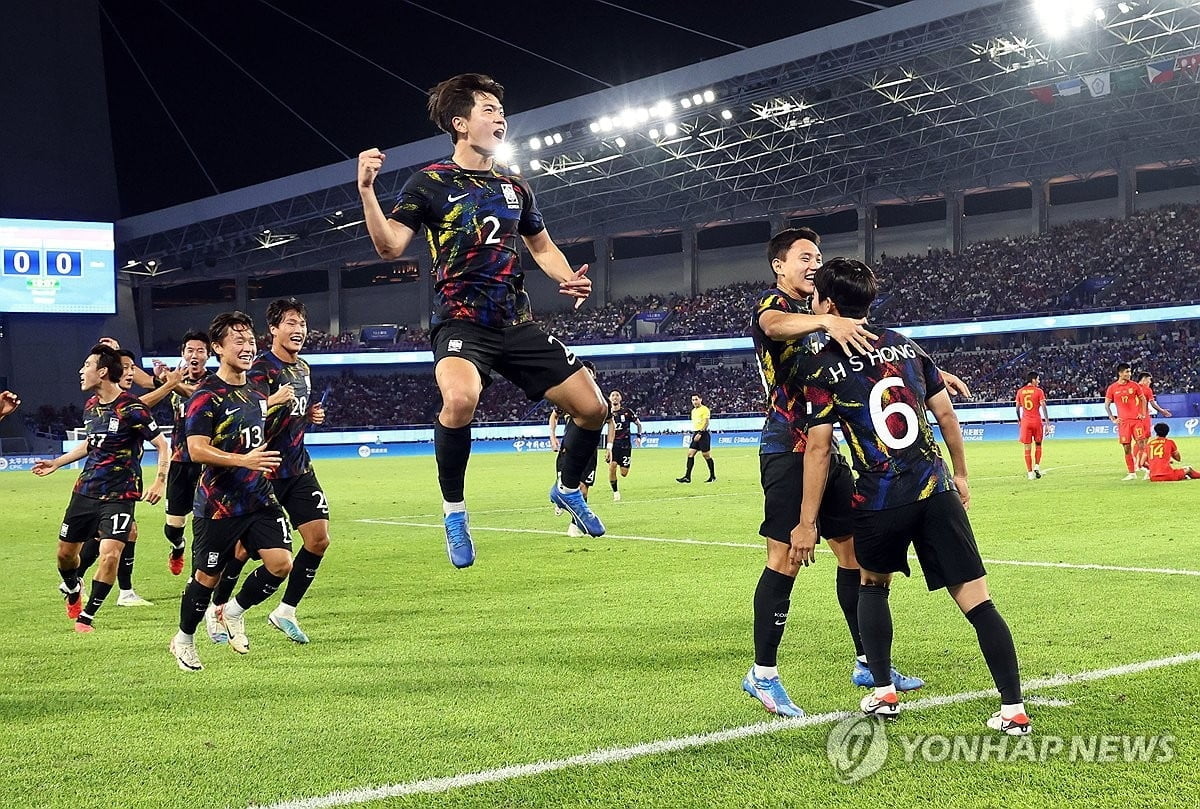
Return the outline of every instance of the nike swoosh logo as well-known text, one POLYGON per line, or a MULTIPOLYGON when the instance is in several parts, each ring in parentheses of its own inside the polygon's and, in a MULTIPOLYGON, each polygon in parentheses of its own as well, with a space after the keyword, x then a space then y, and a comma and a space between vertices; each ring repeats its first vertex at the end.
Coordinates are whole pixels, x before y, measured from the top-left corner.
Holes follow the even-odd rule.
POLYGON ((786 624, 786 619, 785 619, 781 621, 778 620, 774 622, 776 626, 782 626, 786 624))
POLYGON ((225 415, 228 416, 232 415, 238 412, 238 408, 233 408, 235 409, 228 409, 225 411, 225 415))
POLYGON ((447 197, 449 203, 454 203, 463 199, 470 195, 467 193, 462 194, 457 196, 451 195, 447 197))

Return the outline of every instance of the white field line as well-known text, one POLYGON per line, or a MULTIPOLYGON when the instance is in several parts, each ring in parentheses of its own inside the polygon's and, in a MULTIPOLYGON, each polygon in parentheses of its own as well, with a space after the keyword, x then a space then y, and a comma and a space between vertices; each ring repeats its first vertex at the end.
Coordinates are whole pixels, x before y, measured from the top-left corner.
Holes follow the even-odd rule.
MULTIPOLYGON (((1200 577, 1200 571, 1196 570, 1164 568, 1152 568, 1057 562, 985 559, 984 564, 994 565, 1073 570, 1081 570, 1169 575, 1194 576, 1200 577)), ((745 543, 677 538, 666 538, 606 533, 603 538, 647 542, 743 548, 763 550, 763 543, 745 543)), ((470 529, 474 532, 484 531, 489 532, 564 536, 565 532, 540 529, 527 529, 484 527, 472 525, 470 529)), ((443 525, 439 523, 426 523, 397 520, 359 519, 354 522, 419 528, 442 529, 443 525)), ((818 547, 819 551, 830 552, 826 547, 818 547)), ((908 558, 913 561, 918 558, 911 553, 908 558)))
MULTIPOLYGON (((657 498, 653 500, 643 500, 621 501, 620 508, 639 505, 654 505, 662 502, 708 498, 727 496, 730 493, 726 491, 719 494, 707 494, 657 498)), ((545 512, 552 506, 544 505, 514 508, 483 510, 470 509, 471 516, 508 513, 534 513, 545 512)), ((401 520, 432 518, 439 518, 444 515, 440 512, 399 516, 394 519, 401 520)))
MULTIPOLYGON (((570 757, 509 766, 452 776, 335 792, 325 795, 254 806, 249 809, 324 809, 328 807, 351 806, 395 797, 442 793, 469 787, 550 773, 576 767, 598 766, 802 728, 832 724, 861 714, 856 712, 838 711, 791 719, 778 719, 706 733, 643 743, 625 747, 599 749, 570 757)), ((1024 682, 1023 689, 1029 691, 1094 681, 1196 662, 1200 662, 1200 651, 1163 658, 1074 674, 1062 674, 1024 682)), ((983 690, 920 699, 903 703, 905 713, 983 699, 995 699, 995 690, 983 690)))

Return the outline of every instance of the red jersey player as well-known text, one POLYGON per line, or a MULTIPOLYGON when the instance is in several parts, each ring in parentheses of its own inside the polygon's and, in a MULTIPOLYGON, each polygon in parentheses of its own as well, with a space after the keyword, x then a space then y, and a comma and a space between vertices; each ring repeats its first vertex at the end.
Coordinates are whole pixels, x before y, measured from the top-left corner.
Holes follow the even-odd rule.
POLYGON ((1026 384, 1017 390, 1015 399, 1019 426, 1019 440, 1024 446, 1024 458, 1029 480, 1041 478, 1040 462, 1042 457, 1042 444, 1044 436, 1044 428, 1049 419, 1045 395, 1040 386, 1040 375, 1037 371, 1028 373, 1026 384), (1035 455, 1031 450, 1031 443, 1036 445, 1035 455))
POLYGON ((1133 377, 1140 386, 1144 402, 1142 417, 1134 435, 1135 447, 1135 460, 1140 468, 1147 468, 1146 479, 1150 477, 1147 454, 1147 442, 1150 438, 1151 432, 1151 408, 1162 417, 1171 417, 1171 412, 1160 406, 1157 402, 1151 386, 1152 376, 1148 371, 1138 371, 1133 377))
POLYGON ((1175 442, 1167 437, 1171 428, 1164 422, 1160 422, 1154 426, 1155 437, 1148 442, 1149 480, 1154 481, 1177 481, 1187 479, 1200 479, 1200 472, 1188 465, 1178 469, 1172 466, 1172 460, 1181 461, 1181 456, 1175 442))
POLYGON ((1124 480, 1133 480, 1137 478, 1131 444, 1133 440, 1135 428, 1139 426, 1142 413, 1144 400, 1140 386, 1131 379, 1132 374, 1130 364, 1122 362, 1117 365, 1117 381, 1108 386, 1105 396, 1104 407, 1109 418, 1118 428, 1118 439, 1123 448, 1127 472, 1124 480), (1116 415, 1112 409, 1114 403, 1116 407, 1116 415))

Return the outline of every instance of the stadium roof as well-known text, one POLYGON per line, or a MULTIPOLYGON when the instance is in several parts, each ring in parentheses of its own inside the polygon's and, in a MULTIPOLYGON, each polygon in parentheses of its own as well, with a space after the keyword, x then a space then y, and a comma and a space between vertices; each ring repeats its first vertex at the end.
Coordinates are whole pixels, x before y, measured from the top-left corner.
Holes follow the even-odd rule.
MULTIPOLYGON (((916 0, 902 6, 512 116, 509 127, 517 164, 531 181, 552 232, 559 241, 836 210, 869 202, 939 197, 946 193, 1159 163, 1191 162, 1200 144, 1200 88, 1192 55, 1200 51, 1200 0, 1149 0, 1100 5, 1104 12, 1055 40, 1032 15, 1029 0, 916 0)), ((144 283, 336 266, 376 260, 361 224, 352 160, 118 222, 119 256, 144 283), (192 271, 160 277, 182 267, 192 271)), ((442 135, 388 149, 387 171, 376 181, 380 199, 389 199, 414 169, 448 153, 448 140, 442 135)))

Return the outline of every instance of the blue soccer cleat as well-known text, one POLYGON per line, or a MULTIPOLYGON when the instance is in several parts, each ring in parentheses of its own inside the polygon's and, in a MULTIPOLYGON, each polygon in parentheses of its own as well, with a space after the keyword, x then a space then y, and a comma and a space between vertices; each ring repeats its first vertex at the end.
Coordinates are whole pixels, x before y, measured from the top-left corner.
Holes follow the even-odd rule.
MULTIPOLYGON (((910 677, 899 672, 896 668, 891 667, 891 680, 897 691, 902 692, 917 690, 925 685, 925 681, 918 677, 910 677)), ((874 687, 874 681, 871 673, 867 665, 856 659, 851 677, 852 684, 861 687, 874 687)))
POLYGON ((278 609, 268 614, 267 619, 269 624, 279 630, 289 639, 299 644, 306 644, 310 642, 307 635, 302 629, 293 615, 289 616, 280 613, 278 609))
POLYGON ((461 569, 471 566, 475 560, 475 551, 468 524, 468 515, 464 510, 446 515, 444 519, 446 538, 446 549, 450 560, 455 567, 461 569))
POLYGON ((556 483, 550 489, 549 496, 552 503, 571 514, 574 524, 587 534, 593 537, 599 537, 605 534, 605 527, 599 518, 593 513, 579 490, 571 491, 562 491, 556 483))
POLYGON ((747 694, 760 702, 768 712, 785 717, 802 717, 806 715, 802 709, 791 701, 778 677, 768 678, 759 678, 754 676, 753 666, 742 681, 742 688, 747 694))

